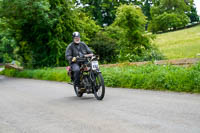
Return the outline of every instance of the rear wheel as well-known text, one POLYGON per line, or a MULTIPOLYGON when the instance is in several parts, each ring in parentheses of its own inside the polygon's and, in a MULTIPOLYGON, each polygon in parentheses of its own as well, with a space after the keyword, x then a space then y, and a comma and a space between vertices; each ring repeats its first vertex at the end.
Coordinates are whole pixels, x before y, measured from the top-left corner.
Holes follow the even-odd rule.
POLYGON ((94 90, 94 94, 97 100, 102 100, 104 98, 105 92, 105 88, 104 81, 103 77, 101 73, 97 73, 96 75, 95 73, 95 79, 94 90))
POLYGON ((83 95, 83 93, 81 92, 79 92, 79 87, 78 86, 74 84, 74 89, 75 93, 77 96, 78 97, 82 97, 83 95))

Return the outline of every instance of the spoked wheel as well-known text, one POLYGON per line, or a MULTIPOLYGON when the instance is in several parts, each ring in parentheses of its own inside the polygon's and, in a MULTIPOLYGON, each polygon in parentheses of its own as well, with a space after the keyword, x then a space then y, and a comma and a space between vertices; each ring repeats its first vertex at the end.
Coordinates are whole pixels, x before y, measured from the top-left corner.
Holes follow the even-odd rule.
POLYGON ((95 83, 94 90, 94 94, 97 100, 102 100, 104 98, 105 92, 105 88, 104 81, 103 77, 101 73, 97 73, 95 76, 95 83))
POLYGON ((74 89, 77 96, 78 97, 82 97, 83 95, 83 93, 81 92, 79 92, 79 90, 78 86, 74 84, 74 89))

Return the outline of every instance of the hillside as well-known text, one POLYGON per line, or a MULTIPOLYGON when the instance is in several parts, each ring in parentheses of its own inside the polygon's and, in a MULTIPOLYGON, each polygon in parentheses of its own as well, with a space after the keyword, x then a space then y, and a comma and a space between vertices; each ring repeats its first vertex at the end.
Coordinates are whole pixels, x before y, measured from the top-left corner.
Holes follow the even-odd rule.
POLYGON ((163 54, 168 58, 166 59, 170 59, 187 58, 193 58, 197 57, 197 53, 200 53, 200 25, 187 29, 171 32, 160 34, 158 34, 156 38, 155 43, 159 48, 163 54))

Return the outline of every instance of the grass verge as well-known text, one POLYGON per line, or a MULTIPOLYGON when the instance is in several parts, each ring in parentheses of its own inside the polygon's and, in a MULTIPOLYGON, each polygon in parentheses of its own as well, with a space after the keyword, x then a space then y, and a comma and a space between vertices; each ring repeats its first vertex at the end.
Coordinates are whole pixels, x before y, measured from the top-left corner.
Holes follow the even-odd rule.
POLYGON ((65 69, 58 69, 52 68, 48 68, 46 69, 36 69, 34 70, 28 69, 21 71, 16 70, 12 69, 6 69, 1 72, 0 73, 2 75, 4 75, 10 77, 26 78, 37 79, 44 80, 57 81, 66 82, 70 82, 70 78, 67 75, 67 73, 65 69))
POLYGON ((107 86, 115 87, 134 88, 138 88, 154 90, 166 90, 170 91, 183 92, 200 93, 200 63, 189 68, 187 68, 178 66, 174 66, 168 65, 164 66, 152 65, 144 65, 139 67, 135 66, 116 67, 104 68, 102 69, 105 82, 107 86))
MULTIPOLYGON (((183 92, 200 93, 200 63, 197 64, 188 68, 168 65, 164 66, 160 66, 151 64, 142 66, 128 66, 124 65, 115 67, 102 67, 101 69, 105 82, 106 86, 111 87, 135 88, 137 88, 155 90, 166 90, 170 91, 183 92)), ((0 73, 1 74, 8 76, 16 77, 31 78, 45 80, 49 80, 69 82, 70 80, 65 69, 61 69, 49 68, 48 69, 26 70, 22 71, 10 70, 5 70, 0 73)))

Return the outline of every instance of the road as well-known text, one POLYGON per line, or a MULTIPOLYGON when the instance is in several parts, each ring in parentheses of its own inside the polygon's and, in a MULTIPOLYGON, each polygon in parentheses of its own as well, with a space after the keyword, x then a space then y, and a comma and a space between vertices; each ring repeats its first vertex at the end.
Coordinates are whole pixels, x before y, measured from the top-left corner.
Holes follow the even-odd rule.
POLYGON ((72 86, 65 83, 26 79, 8 78, 0 75, 0 133, 200 133, 200 94, 192 94, 168 92, 152 91, 132 89, 112 88, 106 88, 106 95, 103 101, 97 101, 93 95, 84 95, 83 99, 75 96, 72 86))

